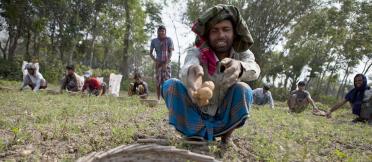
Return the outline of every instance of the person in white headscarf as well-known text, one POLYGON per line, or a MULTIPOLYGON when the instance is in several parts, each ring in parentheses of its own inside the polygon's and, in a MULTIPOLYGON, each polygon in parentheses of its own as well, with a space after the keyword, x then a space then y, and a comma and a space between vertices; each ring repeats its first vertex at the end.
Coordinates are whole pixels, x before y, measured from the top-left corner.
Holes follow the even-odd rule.
POLYGON ((27 86, 29 86, 32 90, 36 92, 37 91, 40 89, 46 89, 47 87, 47 82, 43 77, 41 73, 36 71, 36 67, 35 64, 30 63, 26 65, 25 69, 27 69, 27 75, 24 76, 22 84, 20 89, 21 91, 27 86))

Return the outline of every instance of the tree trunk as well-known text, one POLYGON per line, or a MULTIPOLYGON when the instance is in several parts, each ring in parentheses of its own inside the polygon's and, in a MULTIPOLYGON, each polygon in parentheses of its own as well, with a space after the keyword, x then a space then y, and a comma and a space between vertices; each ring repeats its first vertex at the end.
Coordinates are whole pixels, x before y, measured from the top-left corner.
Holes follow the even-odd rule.
POLYGON ((313 72, 313 70, 311 70, 310 73, 309 80, 307 82, 306 87, 309 91, 310 86, 311 87, 313 79, 314 78, 312 74, 313 72))
POLYGON ((286 90, 287 88, 289 77, 289 75, 286 75, 286 76, 283 86, 286 90))
POLYGON ((59 51, 57 51, 59 54, 60 60, 63 64, 65 62, 64 55, 64 46, 63 42, 66 41, 63 35, 64 32, 67 32, 63 29, 65 29, 65 24, 63 24, 62 20, 57 20, 58 22, 58 26, 59 28, 58 33, 59 31, 58 38, 58 48, 55 48, 59 51))
POLYGON ((105 39, 108 39, 103 41, 104 48, 103 46, 104 50, 104 57, 102 65, 102 68, 107 68, 108 66, 107 64, 109 56, 112 51, 110 47, 111 47, 113 40, 112 36, 107 36, 109 37, 105 39))
POLYGON ((129 55, 128 57, 129 49, 129 42, 131 31, 131 26, 132 22, 130 14, 131 14, 129 7, 128 1, 124 1, 124 6, 126 14, 126 31, 124 35, 124 43, 122 61, 120 69, 121 74, 123 75, 123 79, 127 79, 128 77, 129 72, 128 69, 128 61, 129 55))
POLYGON ((6 60, 7 58, 7 49, 9 45, 9 36, 8 38, 4 46, 4 48, 1 42, 0 43, 0 50, 2 51, 3 55, 3 59, 6 60))
MULTIPOLYGON (((66 64, 71 65, 73 64, 73 58, 76 47, 76 43, 73 43, 72 47, 69 53, 68 63, 66 64)), ((76 42, 75 40, 74 42, 76 42)))
POLYGON ((98 13, 99 12, 95 10, 94 17, 94 19, 92 27, 92 40, 90 48, 90 67, 92 67, 93 58, 94 54, 95 45, 96 33, 96 28, 98 13))
POLYGON ((294 76, 291 83, 291 89, 290 90, 292 91, 296 89, 296 84, 299 76, 294 76))
POLYGON ((50 46, 51 50, 50 48, 51 51, 48 51, 49 59, 47 60, 51 61, 53 57, 54 58, 56 54, 56 48, 55 43, 56 45, 55 36, 56 26, 56 22, 54 19, 53 22, 50 27, 51 32, 50 39, 51 43, 50 46))
POLYGON ((276 85, 274 85, 277 78, 277 77, 278 76, 274 75, 272 77, 272 85, 274 86, 276 85))
POLYGON ((24 60, 26 60, 30 62, 31 61, 30 50, 29 52, 30 47, 31 33, 29 29, 27 32, 26 42, 26 46, 24 60))
POLYGON ((95 43, 96 36, 93 31, 93 35, 90 51, 90 61, 89 66, 92 67, 93 63, 92 65, 94 53, 95 43))
POLYGON ((336 98, 338 99, 340 97, 341 93, 344 88, 342 87, 346 85, 347 78, 349 74, 349 65, 347 65, 347 67, 345 71, 345 75, 338 90, 336 98))
POLYGON ((14 61, 15 55, 15 51, 17 47, 19 36, 20 38, 20 29, 12 29, 14 28, 13 26, 9 26, 8 28, 9 34, 9 39, 8 56, 8 60, 10 61, 14 61))
POLYGON ((106 44, 104 47, 104 57, 103 62, 101 68, 104 68, 102 69, 107 68, 107 64, 106 66, 109 52, 109 48, 106 44))
POLYGON ((38 40, 38 34, 36 33, 34 33, 33 38, 33 57, 38 58, 39 56, 40 42, 38 40))
POLYGON ((171 15, 170 18, 173 25, 176 35, 176 37, 178 48, 178 61, 177 76, 176 76, 178 79, 180 70, 181 64, 180 66, 181 62, 180 64, 181 51, 179 50, 181 50, 180 46, 177 32, 177 28, 176 27, 173 19, 171 15))
POLYGON ((63 63, 65 59, 64 58, 64 48, 62 44, 62 40, 61 42, 60 40, 59 45, 58 51, 60 55, 60 61, 63 63))
POLYGON ((322 72, 321 76, 318 81, 317 84, 316 91, 317 93, 321 93, 320 90, 320 89, 323 85, 322 82, 323 84, 323 80, 326 73, 329 69, 330 65, 331 62, 328 62, 327 66, 326 64, 326 69, 323 71, 322 72))
POLYGON ((366 75, 367 71, 368 72, 372 65, 372 63, 371 62, 365 70, 364 72, 363 70, 363 74, 366 75))
POLYGON ((325 95, 328 95, 329 94, 329 90, 331 81, 331 77, 332 78, 335 71, 334 68, 331 70, 331 74, 329 76, 325 90, 325 95))

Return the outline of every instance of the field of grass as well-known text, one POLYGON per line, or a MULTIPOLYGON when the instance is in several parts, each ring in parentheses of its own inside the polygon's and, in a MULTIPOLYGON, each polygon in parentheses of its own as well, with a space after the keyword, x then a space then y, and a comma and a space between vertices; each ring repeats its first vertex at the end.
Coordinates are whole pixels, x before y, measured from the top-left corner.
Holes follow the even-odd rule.
MULTIPOLYGON (((66 94, 51 95, 46 92, 34 93, 30 91, 21 92, 14 90, 0 90, 0 161, 34 161, 47 160, 72 161, 91 152, 106 150, 120 145, 135 143, 137 139, 146 136, 173 139, 177 140, 175 131, 167 124, 168 112, 163 102, 154 108, 141 104, 137 98, 126 97, 125 93, 120 98, 108 97, 71 96, 66 94)), ((224 161, 244 160, 281 161, 372 161, 372 126, 365 124, 354 124, 350 122, 354 117, 349 110, 343 109, 334 113, 332 119, 312 115, 310 110, 297 114, 288 113, 285 104, 276 102, 276 109, 272 110, 267 107, 253 107, 250 112, 250 118, 243 127, 237 130, 233 135, 233 140, 237 147, 223 152, 217 143, 211 143, 205 153, 224 161)), ((13 86, 18 87, 20 83, 0 81, 0 86, 8 87, 13 86)), ((190 146, 173 142, 178 148, 194 149, 190 146)), ((329 108, 321 105, 324 110, 329 108)))

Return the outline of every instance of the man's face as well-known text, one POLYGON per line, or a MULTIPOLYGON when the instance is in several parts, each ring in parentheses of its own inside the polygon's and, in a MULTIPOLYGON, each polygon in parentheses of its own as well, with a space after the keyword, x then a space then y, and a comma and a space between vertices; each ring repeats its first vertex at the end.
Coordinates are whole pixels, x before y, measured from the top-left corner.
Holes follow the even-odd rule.
POLYGON ((165 38, 166 36, 166 30, 165 29, 162 29, 158 30, 158 36, 161 38, 165 38))
POLYGON ((72 69, 67 69, 67 75, 71 75, 70 76, 74 74, 74 70, 72 69))
POLYGON ((232 47, 233 42, 234 38, 234 31, 233 26, 230 20, 224 20, 216 24, 209 30, 209 34, 208 38, 209 44, 213 51, 218 54, 223 53, 229 53, 232 47))
POLYGON ((298 85, 298 89, 301 91, 304 91, 305 89, 305 85, 298 85))
POLYGON ((35 69, 28 69, 28 73, 31 75, 34 75, 35 73, 35 69))
POLYGON ((355 78, 354 81, 356 88, 358 88, 362 86, 363 84, 363 77, 361 76, 359 76, 355 78))

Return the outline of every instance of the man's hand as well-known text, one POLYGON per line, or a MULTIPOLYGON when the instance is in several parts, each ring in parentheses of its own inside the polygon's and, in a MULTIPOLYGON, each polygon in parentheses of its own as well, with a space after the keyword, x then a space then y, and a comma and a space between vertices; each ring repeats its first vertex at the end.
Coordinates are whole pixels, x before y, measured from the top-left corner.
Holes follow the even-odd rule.
POLYGON ((196 91, 197 90, 201 87, 202 83, 202 78, 204 74, 203 68, 199 65, 191 65, 188 70, 187 81, 186 85, 188 93, 193 103, 198 104, 199 106, 196 96, 193 95, 196 91))
POLYGON ((239 74, 240 74, 242 69, 241 70, 241 65, 240 61, 235 60, 230 58, 226 58, 222 60, 221 61, 221 66, 224 66, 225 68, 223 76, 222 84, 227 86, 228 87, 229 87, 238 82, 239 74))
POLYGON ((317 113, 317 112, 321 111, 316 107, 314 107, 313 110, 313 112, 317 113))

